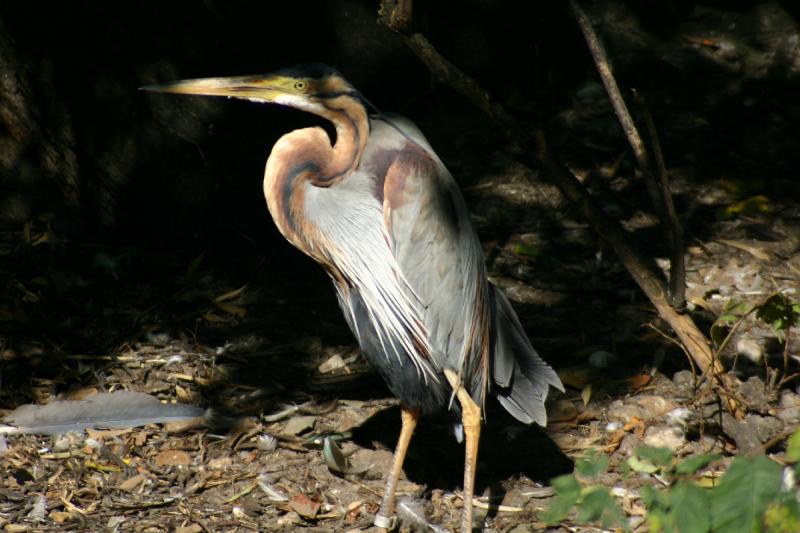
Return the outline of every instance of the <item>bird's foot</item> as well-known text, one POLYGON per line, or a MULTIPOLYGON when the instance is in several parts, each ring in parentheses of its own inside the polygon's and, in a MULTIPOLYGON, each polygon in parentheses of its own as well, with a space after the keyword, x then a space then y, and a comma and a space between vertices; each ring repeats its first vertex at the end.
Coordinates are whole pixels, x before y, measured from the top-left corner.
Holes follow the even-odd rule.
POLYGON ((373 523, 376 527, 384 529, 390 531, 394 529, 396 525, 397 521, 397 517, 393 516, 389 517, 379 513, 375 515, 373 523))

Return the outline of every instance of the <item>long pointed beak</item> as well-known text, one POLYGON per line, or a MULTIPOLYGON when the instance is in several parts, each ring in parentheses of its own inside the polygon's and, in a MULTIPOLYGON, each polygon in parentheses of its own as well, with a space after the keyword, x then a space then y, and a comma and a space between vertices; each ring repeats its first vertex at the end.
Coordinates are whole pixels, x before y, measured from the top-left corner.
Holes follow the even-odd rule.
POLYGON ((269 102, 275 102, 281 95, 285 95, 287 91, 283 88, 287 83, 287 77, 274 76, 258 76, 224 77, 192 79, 141 87, 140 90, 156 92, 195 95, 220 96, 238 98, 256 101, 269 102))

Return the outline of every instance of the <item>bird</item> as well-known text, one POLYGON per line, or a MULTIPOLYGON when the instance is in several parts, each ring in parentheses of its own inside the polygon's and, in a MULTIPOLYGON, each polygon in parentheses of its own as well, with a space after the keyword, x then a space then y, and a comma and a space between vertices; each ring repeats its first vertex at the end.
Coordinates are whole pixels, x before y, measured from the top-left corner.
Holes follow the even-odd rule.
POLYGON ((472 503, 481 425, 487 399, 492 396, 521 423, 546 425, 545 401, 550 388, 565 390, 557 374, 535 351, 507 297, 487 279, 483 251, 460 188, 421 131, 407 117, 380 112, 334 68, 317 62, 286 68, 264 75, 191 79, 143 87, 151 91, 189 95, 218 96, 287 106, 319 116, 333 126, 335 137, 318 126, 294 130, 277 139, 267 160, 263 182, 265 201, 276 227, 291 244, 323 266, 333 283, 343 315, 365 356, 400 402, 401 429, 379 509, 374 520, 375 526, 388 530, 395 524, 396 487, 413 432, 422 415, 450 412, 456 437, 465 440, 462 531, 473 531, 472 503))

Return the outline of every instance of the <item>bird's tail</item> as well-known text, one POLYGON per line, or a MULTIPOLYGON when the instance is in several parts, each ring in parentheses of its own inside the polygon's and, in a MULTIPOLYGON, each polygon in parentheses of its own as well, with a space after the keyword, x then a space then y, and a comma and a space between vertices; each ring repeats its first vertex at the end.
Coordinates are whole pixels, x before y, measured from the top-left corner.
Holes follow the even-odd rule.
POLYGON ((517 419, 524 423, 535 422, 543 427, 546 423, 547 417, 544 403, 551 386, 563 392, 564 388, 557 374, 547 363, 543 361, 531 344, 506 296, 497 288, 490 284, 493 308, 493 342, 490 389, 504 408, 517 419))

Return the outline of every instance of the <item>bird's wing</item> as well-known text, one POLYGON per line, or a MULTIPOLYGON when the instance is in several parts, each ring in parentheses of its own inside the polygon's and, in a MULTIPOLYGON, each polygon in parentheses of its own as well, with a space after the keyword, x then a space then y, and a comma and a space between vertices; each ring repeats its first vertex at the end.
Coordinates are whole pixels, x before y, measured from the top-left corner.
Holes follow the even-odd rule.
POLYGON ((419 302, 423 321, 437 366, 451 368, 462 373, 462 381, 476 400, 482 399, 485 389, 489 358, 489 321, 488 290, 482 249, 470 221, 466 206, 458 186, 417 128, 407 120, 393 115, 385 126, 376 121, 369 139, 385 150, 375 149, 371 162, 383 162, 384 168, 377 168, 378 184, 382 182, 384 222, 394 256, 414 298, 419 302))
POLYGON ((318 187, 311 184, 304 184, 304 219, 307 224, 306 237, 314 255, 326 265, 336 281, 343 309, 351 315, 346 318, 362 344, 379 346, 385 358, 395 358, 398 365, 406 365, 405 357, 409 357, 419 378, 426 383, 430 380, 439 381, 434 362, 430 357, 431 349, 421 318, 421 306, 411 292, 391 248, 384 224, 383 204, 376 198, 374 175, 358 170, 330 187, 318 187), (357 307, 352 304, 354 296, 358 301, 357 307), (371 331, 360 331, 365 326, 369 326, 371 331), (348 286, 353 288, 352 294, 348 294, 348 286))

